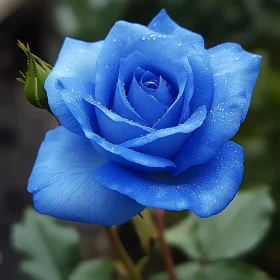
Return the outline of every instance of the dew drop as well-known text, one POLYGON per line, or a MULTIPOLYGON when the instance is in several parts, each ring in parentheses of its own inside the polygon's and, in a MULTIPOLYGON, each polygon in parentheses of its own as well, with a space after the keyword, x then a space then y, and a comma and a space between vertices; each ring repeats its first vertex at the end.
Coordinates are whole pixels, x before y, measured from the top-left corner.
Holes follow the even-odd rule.
POLYGON ((114 37, 113 42, 116 42, 116 39, 114 37))
POLYGON ((144 35, 142 38, 143 41, 146 39, 144 35))

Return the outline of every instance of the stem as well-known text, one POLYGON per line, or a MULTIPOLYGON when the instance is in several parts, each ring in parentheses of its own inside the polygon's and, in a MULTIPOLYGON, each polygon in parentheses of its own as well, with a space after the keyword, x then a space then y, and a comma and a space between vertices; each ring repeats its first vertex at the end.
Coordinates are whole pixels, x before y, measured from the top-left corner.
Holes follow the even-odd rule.
POLYGON ((176 277, 174 269, 174 265, 170 248, 166 242, 164 235, 164 220, 165 210, 159 209, 157 210, 156 211, 156 221, 158 229, 159 240, 161 244, 161 247, 166 270, 169 276, 169 280, 176 280, 176 277))
POLYGON ((128 273, 132 280, 140 280, 141 278, 137 271, 135 266, 133 262, 123 246, 118 236, 116 229, 113 227, 108 226, 104 226, 104 228, 112 245, 114 252, 123 263, 126 268, 128 273))

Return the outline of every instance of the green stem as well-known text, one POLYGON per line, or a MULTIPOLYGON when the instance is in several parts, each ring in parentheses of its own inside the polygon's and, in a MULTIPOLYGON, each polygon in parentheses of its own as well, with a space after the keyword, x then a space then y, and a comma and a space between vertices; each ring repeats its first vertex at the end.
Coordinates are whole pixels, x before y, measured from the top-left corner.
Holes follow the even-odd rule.
POLYGON ((133 262, 128 254, 125 249, 119 238, 116 230, 114 227, 104 226, 104 228, 112 245, 112 247, 115 252, 117 256, 123 263, 126 269, 131 280, 141 280, 141 277, 138 272, 133 262))
POLYGON ((161 247, 166 270, 169 276, 169 280, 176 280, 176 276, 174 268, 174 265, 172 257, 171 251, 165 239, 164 234, 164 220, 165 210, 159 209, 157 210, 156 211, 156 220, 158 231, 158 237, 161 244, 161 247))

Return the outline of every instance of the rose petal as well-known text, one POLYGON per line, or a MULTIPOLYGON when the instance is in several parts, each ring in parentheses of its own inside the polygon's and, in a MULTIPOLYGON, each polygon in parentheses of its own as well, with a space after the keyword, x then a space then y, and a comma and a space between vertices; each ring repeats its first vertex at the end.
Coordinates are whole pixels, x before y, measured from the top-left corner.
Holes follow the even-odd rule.
POLYGON ((162 76, 159 77, 159 82, 158 87, 156 90, 148 89, 144 84, 143 80, 144 78, 148 79, 147 75, 146 73, 150 73, 156 78, 157 78, 155 75, 148 71, 147 70, 143 76, 140 82, 140 85, 143 90, 148 94, 152 95, 155 98, 161 103, 167 106, 171 106, 175 99, 175 97, 170 85, 162 78, 162 76))
POLYGON ((201 217, 208 217, 219 213, 228 205, 235 196, 242 180, 243 170, 243 151, 241 147, 233 142, 227 142, 221 149, 211 160, 204 164, 193 167, 179 176, 175 177, 162 174, 145 174, 141 175, 128 170, 112 163, 106 163, 94 171, 94 178, 103 185, 113 190, 115 190, 134 199, 139 203, 148 207, 170 210, 184 210, 189 209, 201 217))
POLYGON ((78 122, 73 116, 61 98, 56 87, 57 78, 64 77, 80 76, 94 83, 95 81, 96 60, 103 46, 103 41, 92 43, 88 43, 70 38, 66 38, 62 47, 57 61, 51 72, 45 82, 45 88, 47 92, 49 105, 53 113, 64 126, 71 131, 79 134, 83 133, 78 122))
MULTIPOLYGON (((75 117, 80 123, 86 137, 90 139, 96 150, 104 157, 108 160, 128 167, 136 170, 157 171, 175 168, 175 164, 171 161, 167 159, 150 155, 143 154, 111 143, 100 137, 92 128, 91 123, 97 124, 97 118, 89 119, 84 107, 90 104, 81 97, 87 98, 89 93, 86 91, 90 89, 91 83, 82 80, 78 81, 74 79, 62 79, 58 81, 59 85, 60 93, 65 100, 69 109, 75 117), (79 90, 80 94, 73 94, 72 89, 72 83, 74 86, 74 92, 79 90)), ((127 126, 130 123, 126 123, 127 126)))
POLYGON ((168 108, 166 105, 162 104, 156 100, 153 96, 146 94, 139 85, 135 78, 132 81, 128 94, 128 101, 129 101, 131 105, 135 110, 151 127, 157 123, 160 118, 164 115, 168 108))
POLYGON ((113 27, 110 31, 105 40, 102 50, 99 55, 97 60, 96 69, 96 86, 95 97, 97 101, 101 102, 102 105, 109 108, 113 100, 117 82, 118 80, 118 74, 120 63, 121 54, 125 46, 130 43, 143 36, 148 34, 150 31, 147 27, 137 24, 133 24, 123 21, 118 21, 113 27))
POLYGON ((93 171, 101 164, 105 162, 94 149, 89 140, 84 137, 72 133, 61 126, 47 133, 45 140, 42 144, 28 184, 28 191, 33 194, 34 206, 39 213, 50 215, 55 217, 74 221, 106 225, 116 225, 124 223, 132 217, 143 211, 144 207, 128 197, 119 193, 102 186, 93 178, 93 171))
POLYGON ((137 67, 145 66, 148 60, 144 56, 137 52, 133 52, 133 53, 129 55, 126 59, 122 59, 120 62, 120 67, 117 87, 116 88, 112 109, 114 112, 125 118, 143 125, 148 127, 148 123, 138 115, 138 113, 134 110, 129 102, 128 102, 125 90, 125 85, 129 86, 133 78, 133 75, 137 67))
POLYGON ((162 33, 165 34, 172 34, 180 36, 184 43, 187 43, 193 46, 198 49, 204 49, 204 41, 201 35, 181 27, 170 18, 165 9, 162 9, 159 13, 151 22, 148 26, 148 28, 156 32, 162 33))
POLYGON ((229 96, 237 90, 246 92, 246 96, 247 102, 244 106, 244 110, 242 118, 242 122, 244 120, 248 111, 251 99, 251 96, 259 73, 261 58, 261 56, 244 51, 240 45, 232 43, 224 43, 208 50, 208 55, 214 78, 215 90, 213 102, 213 106, 219 104, 224 97, 225 93, 229 96))
POLYGON ((174 159, 177 166, 176 170, 172 174, 177 175, 192 166, 205 163, 213 157, 216 153, 228 140, 232 138, 239 129, 243 111, 243 107, 246 102, 245 93, 236 93, 236 95, 224 100, 225 101, 211 109, 203 125, 196 130, 185 146, 174 159))
POLYGON ((92 109, 96 111, 97 118, 101 133, 100 135, 110 142, 114 144, 119 144, 132 139, 145 135, 153 131, 153 128, 145 127, 137 123, 128 120, 123 118, 111 111, 106 108, 99 103, 94 100, 92 96, 84 98, 86 101, 93 105, 92 109))
POLYGON ((191 133, 201 125, 205 119, 207 110, 206 112, 206 107, 202 107, 197 109, 197 110, 185 123, 175 127, 158 130, 150 133, 145 136, 128 141, 121 144, 121 146, 133 149, 140 152, 157 156, 159 156, 171 159, 183 148, 187 140, 191 135, 191 133))

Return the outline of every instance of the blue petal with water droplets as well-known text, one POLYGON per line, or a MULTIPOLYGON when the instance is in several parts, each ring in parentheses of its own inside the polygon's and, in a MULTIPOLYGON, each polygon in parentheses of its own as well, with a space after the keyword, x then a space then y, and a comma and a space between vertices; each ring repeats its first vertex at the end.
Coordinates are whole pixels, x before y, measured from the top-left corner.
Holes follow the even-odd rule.
POLYGON ((193 165, 203 164, 212 158, 221 147, 230 139, 234 136, 239 129, 241 121, 244 105, 246 102, 246 98, 245 93, 237 93, 229 98, 225 97, 223 102, 211 109, 203 125, 196 130, 185 146, 174 159, 177 166, 177 169, 173 171, 173 175, 177 175, 193 165))
POLYGON ((128 94, 128 101, 129 101, 131 105, 135 110, 151 127, 155 125, 162 116, 164 115, 168 108, 167 106, 159 102, 152 96, 145 93, 138 83, 135 78, 134 78, 130 86, 130 88, 128 94))
POLYGON ((94 149, 89 140, 84 137, 72 133, 61 126, 47 133, 46 137, 40 148, 39 153, 28 184, 28 191, 33 194, 34 206, 36 210, 40 213, 68 220, 80 222, 108 225, 116 225, 124 223, 132 217, 143 211, 144 207, 128 197, 101 185, 94 179, 93 172, 97 167, 105 162, 94 149))
POLYGON ((160 156, 165 158, 172 159, 184 146, 194 130, 198 128, 202 124, 205 119, 207 113, 205 106, 197 109, 189 119, 185 123, 175 127, 157 130, 145 136, 124 142, 121 146, 133 149, 140 152, 153 155, 160 156))
POLYGON ((108 141, 114 144, 119 144, 132 139, 145 135, 153 131, 153 128, 143 126, 139 124, 128 120, 121 117, 100 104, 100 103, 96 102, 92 96, 85 98, 86 101, 93 105, 93 110, 95 109, 100 130, 100 135, 108 141))
POLYGON ((233 43, 224 43, 208 50, 208 56, 213 74, 215 86, 214 93, 213 106, 219 104, 224 97, 225 93, 229 96, 235 94, 236 90, 246 92, 246 97, 247 101, 244 107, 242 121, 244 120, 248 111, 252 94, 259 73, 261 58, 263 57, 244 51, 240 45, 233 43))
MULTIPOLYGON (((192 111, 201 106, 206 106, 208 111, 211 109, 214 92, 214 86, 213 75, 208 59, 206 51, 197 52, 192 48, 188 48, 189 61, 193 74, 194 91, 190 103, 191 112, 192 111)), ((183 112, 182 114, 180 122, 184 122, 185 118, 183 112)))
MULTIPOLYGON (((181 27, 170 18, 165 9, 163 9, 152 21, 148 26, 152 30, 160 33, 176 35, 180 37, 182 41, 182 45, 187 49, 189 63, 190 63, 193 74, 194 86, 194 91, 191 103, 192 111, 199 107, 203 105, 209 110, 210 109, 213 95, 213 82, 211 70, 208 64, 206 52, 204 49, 204 41, 201 35, 181 27)), ((181 124, 187 119, 188 115, 183 111, 180 121, 181 124)), ((185 102, 184 108, 187 108, 189 101, 185 102)))
POLYGON ((110 161, 126 167, 138 171, 157 172, 165 170, 171 170, 177 167, 171 160, 166 159, 162 157, 155 156, 142 153, 123 147, 120 145, 115 145, 106 141, 99 136, 91 132, 86 132, 87 138, 92 140, 92 143, 96 150, 104 157, 110 161))
MULTIPOLYGON (((126 59, 121 59, 120 63, 120 67, 118 81, 113 102, 112 109, 114 112, 127 119, 138 123, 145 126, 148 126, 148 123, 143 119, 139 115, 132 107, 130 103, 129 103, 127 99, 125 86, 129 86, 131 82, 136 71, 141 69, 141 66, 144 67, 148 60, 144 56, 137 52, 133 52, 133 53, 129 55, 126 59)), ((145 70, 140 70, 143 71, 145 70)))
POLYGON ((170 18, 165 9, 162 9, 154 18, 148 26, 148 28, 156 32, 166 34, 172 34, 180 36, 184 43, 186 43, 193 46, 197 49, 204 49, 204 41, 201 35, 181 27, 170 18))
POLYGON ((96 88, 95 97, 97 101, 101 102, 102 105, 108 108, 110 107, 113 100, 117 82, 118 80, 118 75, 120 64, 121 53, 123 52, 123 48, 130 43, 141 37, 146 35, 150 33, 150 30, 146 27, 138 24, 134 24, 123 21, 118 21, 112 28, 106 38, 104 42, 103 48, 98 57, 96 67, 96 88))
POLYGON ((47 93, 50 107, 55 116, 57 117, 61 124, 71 131, 80 134, 84 134, 78 122, 73 116, 63 101, 55 85, 56 85, 57 79, 75 76, 79 76, 93 83, 95 82, 96 64, 97 57, 102 49, 103 41, 93 43, 89 43, 69 38, 66 38, 62 47, 57 61, 51 72, 45 82, 45 89, 47 93))
POLYGON ((162 117, 154 126, 153 128, 158 129, 177 126, 179 124, 180 116, 182 116, 183 106, 185 103, 185 113, 186 119, 190 116, 190 112, 188 104, 191 98, 193 90, 193 80, 192 73, 191 69, 179 62, 168 60, 170 59, 162 59, 164 58, 150 61, 147 68, 154 73, 158 75, 162 75, 164 79, 166 77, 168 83, 172 88, 169 90, 178 93, 175 100, 162 117))
MULTIPOLYGON (((92 105, 83 99, 89 97, 89 92, 86 90, 90 88, 91 83, 82 80, 68 79, 61 79, 59 83, 60 93, 70 111, 79 122, 87 138, 90 139, 96 150, 104 157, 108 160, 136 170, 155 171, 167 170, 175 168, 176 166, 173 162, 165 158, 144 154, 109 142, 99 136, 92 128, 92 123, 96 124, 97 120, 96 115, 94 120, 89 118, 84 106, 92 105), (80 95, 72 94, 70 84, 75 83, 75 90, 79 91, 80 95)), ((91 111, 95 112, 92 107, 90 107, 91 111)), ((108 114, 107 117, 111 117, 108 114)), ((116 121, 120 121, 118 118, 116 121)))
POLYGON ((230 203, 235 196, 241 183, 243 174, 243 151, 241 147, 233 142, 228 142, 223 146, 213 158, 204 164, 192 167, 182 174, 176 177, 166 174, 138 174, 121 167, 112 163, 106 163, 94 171, 94 178, 101 184, 113 190, 115 190, 134 199, 139 203, 148 207, 170 210, 190 210, 203 218, 218 214, 230 203))

